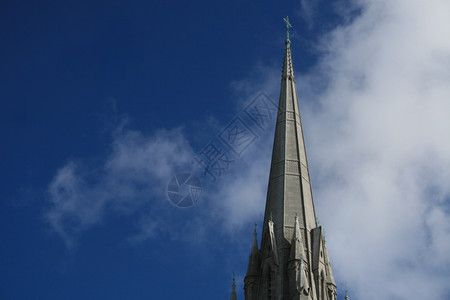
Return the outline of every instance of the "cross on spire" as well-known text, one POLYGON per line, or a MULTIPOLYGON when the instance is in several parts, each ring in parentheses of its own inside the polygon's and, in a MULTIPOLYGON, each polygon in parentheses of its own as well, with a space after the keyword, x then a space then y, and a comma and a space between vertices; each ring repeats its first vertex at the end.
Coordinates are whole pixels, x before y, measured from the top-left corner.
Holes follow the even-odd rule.
POLYGON ((289 28, 292 28, 292 26, 289 21, 289 17, 287 16, 288 17, 284 18, 283 19, 286 24, 286 42, 289 43, 290 43, 289 34, 289 28))

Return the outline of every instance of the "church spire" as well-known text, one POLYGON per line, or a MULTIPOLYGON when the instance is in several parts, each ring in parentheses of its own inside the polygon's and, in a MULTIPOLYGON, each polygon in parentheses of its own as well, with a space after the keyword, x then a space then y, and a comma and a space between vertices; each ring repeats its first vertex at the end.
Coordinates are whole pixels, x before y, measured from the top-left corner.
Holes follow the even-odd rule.
POLYGON ((309 172, 298 100, 289 35, 289 30, 292 26, 286 16, 286 36, 280 94, 274 140, 260 250, 258 251, 255 234, 252 248, 247 275, 244 281, 245 300, 274 299, 317 300, 336 300, 336 286, 333 278, 326 248, 322 240, 322 228, 317 226, 309 172))
MULTIPOLYGON (((288 38, 284 55, 280 94, 271 165, 262 239, 268 234, 268 229, 269 214, 273 216, 275 232, 280 234, 289 244, 280 243, 278 247, 288 248, 292 237, 293 223, 296 214, 298 214, 300 229, 309 231, 317 226, 310 182, 309 171, 304 140, 294 73, 290 43, 288 38)), ((285 18, 288 33, 291 26, 289 20, 285 18)), ((305 248, 309 242, 307 237, 303 241, 305 248)), ((284 261, 289 258, 285 256, 284 261)))

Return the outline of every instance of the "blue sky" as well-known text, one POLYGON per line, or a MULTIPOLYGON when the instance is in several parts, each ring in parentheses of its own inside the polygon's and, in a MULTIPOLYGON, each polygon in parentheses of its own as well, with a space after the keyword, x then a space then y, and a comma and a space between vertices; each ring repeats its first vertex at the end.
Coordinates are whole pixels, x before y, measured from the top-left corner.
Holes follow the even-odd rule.
POLYGON ((259 97, 277 103, 283 54, 285 29, 282 18, 289 14, 292 25, 292 49, 317 213, 327 233, 328 247, 341 298, 346 281, 354 299, 448 299, 450 274, 450 143, 448 139, 450 113, 450 6, 444 1, 306 1, 231 1, 223 2, 192 1, 158 2, 79 1, 70 3, 52 2, 3 1, 0 7, 0 71, 0 122, 2 182, 0 192, 0 299, 214 299, 230 297, 232 272, 236 272, 238 299, 243 299, 242 284, 246 271, 254 223, 261 229, 273 133, 270 122, 260 129, 244 112, 259 97), (200 178, 203 190, 200 201, 188 209, 171 205, 166 195, 168 181, 179 172, 192 172, 200 178), (214 182, 191 162, 211 142, 220 147, 233 161, 214 182), (237 156, 220 141, 220 133, 238 117, 249 126, 256 139, 237 156))

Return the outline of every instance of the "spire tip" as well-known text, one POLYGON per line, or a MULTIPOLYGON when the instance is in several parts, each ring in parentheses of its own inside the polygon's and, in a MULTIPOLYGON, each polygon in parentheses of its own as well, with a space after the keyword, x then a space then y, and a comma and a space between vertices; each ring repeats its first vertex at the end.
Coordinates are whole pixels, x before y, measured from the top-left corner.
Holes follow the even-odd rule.
POLYGON ((284 18, 283 19, 286 24, 286 43, 287 45, 290 44, 289 33, 289 28, 292 28, 292 26, 289 21, 289 17, 287 16, 284 18))

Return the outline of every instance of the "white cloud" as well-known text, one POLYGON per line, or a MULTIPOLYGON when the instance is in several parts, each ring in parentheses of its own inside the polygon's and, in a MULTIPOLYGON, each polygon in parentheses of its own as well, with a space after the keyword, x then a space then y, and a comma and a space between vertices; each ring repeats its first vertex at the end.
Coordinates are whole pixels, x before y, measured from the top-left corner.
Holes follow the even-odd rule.
MULTIPOLYGON (((251 242, 251 232, 252 224, 256 222, 260 224, 265 207, 266 193, 270 167, 270 161, 273 139, 272 127, 269 132, 266 132, 255 145, 247 150, 247 154, 235 162, 236 164, 222 180, 221 184, 218 188, 214 197, 221 200, 214 203, 213 209, 215 210, 222 221, 225 230, 230 233, 236 234, 236 230, 241 229, 245 232, 243 238, 247 239, 251 242)), ((245 253, 250 249, 245 249, 245 253)))
POLYGON ((318 214, 326 229, 336 278, 349 283, 357 299, 403 299, 412 298, 445 299, 449 292, 450 270, 450 217, 449 212, 450 184, 450 142, 448 138, 450 126, 450 41, 446 33, 450 32, 450 2, 441 1, 359 1, 363 12, 349 24, 336 29, 323 38, 322 48, 325 52, 320 63, 314 71, 297 80, 303 87, 321 81, 327 83, 324 92, 317 94, 308 88, 298 91, 308 99, 320 99, 320 108, 307 107, 303 112, 307 130, 308 148, 315 189, 315 200, 318 214))
POLYGON ((309 28, 312 28, 314 24, 313 22, 314 20, 316 15, 316 11, 319 0, 300 0, 300 9, 299 13, 302 18, 306 23, 309 28))
MULTIPOLYGON (((84 231, 101 222, 104 214, 109 210, 123 214, 131 214, 153 198, 163 199, 167 182, 176 172, 191 164, 193 150, 185 139, 180 129, 170 130, 161 130, 150 136, 145 136, 138 132, 124 129, 121 125, 113 135, 112 149, 109 155, 100 166, 85 166, 84 162, 70 162, 60 169, 49 186, 49 199, 50 205, 45 215, 53 230, 62 237, 69 248, 73 245, 84 231)), ((156 230, 157 217, 151 222, 142 222, 142 231, 134 240, 144 239, 144 235, 152 236, 152 230, 156 230)), ((153 203, 152 208, 158 207, 158 203, 153 203)))

